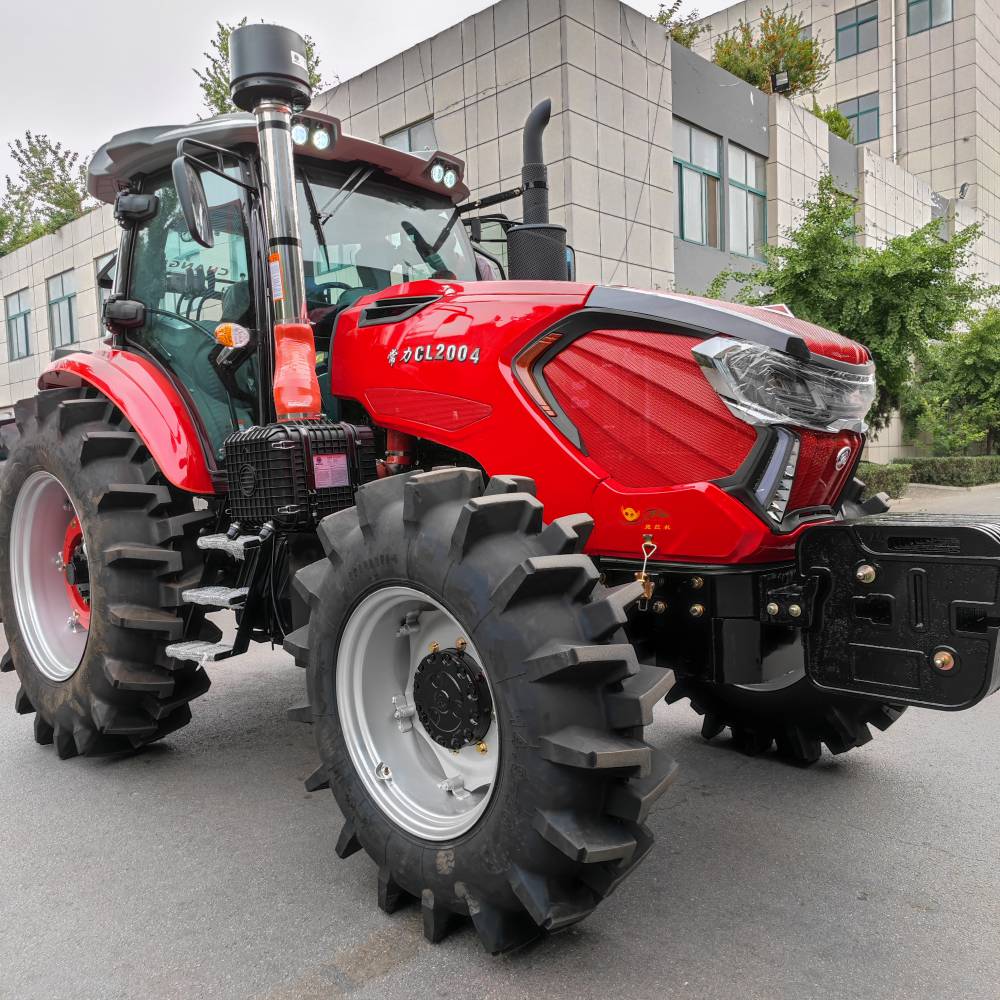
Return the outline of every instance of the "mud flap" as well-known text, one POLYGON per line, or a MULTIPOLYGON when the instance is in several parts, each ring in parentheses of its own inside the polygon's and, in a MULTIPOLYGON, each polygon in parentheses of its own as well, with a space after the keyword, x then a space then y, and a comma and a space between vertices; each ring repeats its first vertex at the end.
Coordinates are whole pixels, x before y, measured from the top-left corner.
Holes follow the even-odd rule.
POLYGON ((983 517, 949 517, 925 515, 887 515, 816 526, 803 533, 796 552, 801 575, 819 581, 811 621, 804 635, 807 674, 818 688, 902 704, 945 710, 969 709, 999 687, 998 636, 1000 629, 1000 526, 983 517))

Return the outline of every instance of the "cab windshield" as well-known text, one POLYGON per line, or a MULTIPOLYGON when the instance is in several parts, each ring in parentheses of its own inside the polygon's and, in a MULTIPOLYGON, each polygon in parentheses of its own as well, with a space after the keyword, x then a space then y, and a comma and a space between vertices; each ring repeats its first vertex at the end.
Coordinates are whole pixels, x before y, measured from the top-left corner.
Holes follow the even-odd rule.
POLYGON ((364 296, 404 282, 430 278, 476 281, 476 263, 465 229, 451 202, 447 198, 389 181, 369 164, 340 167, 299 166, 297 177, 298 214, 303 250, 307 304, 313 321, 320 325, 325 315, 338 312, 364 296))

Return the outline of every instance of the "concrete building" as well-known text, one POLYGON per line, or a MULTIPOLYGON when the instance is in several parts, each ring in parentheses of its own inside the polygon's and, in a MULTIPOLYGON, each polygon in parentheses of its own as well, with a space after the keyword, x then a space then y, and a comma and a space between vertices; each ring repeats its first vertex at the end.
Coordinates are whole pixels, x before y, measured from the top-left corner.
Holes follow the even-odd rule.
MULTIPOLYGON (((977 247, 980 269, 991 282, 1000 281, 1000 4, 991 0, 788 0, 788 10, 801 15, 808 30, 831 58, 831 73, 817 99, 822 106, 837 105, 852 121, 857 142, 883 158, 894 161, 945 199, 961 199, 964 219, 980 221, 985 232, 977 247)), ((716 39, 741 23, 759 24, 762 8, 785 9, 785 0, 745 0, 703 19, 711 29, 695 43, 695 50, 709 59, 716 39)))
MULTIPOLYGON (((315 98, 313 108, 340 117, 345 131, 408 149, 441 148, 465 157, 467 181, 477 196, 517 186, 521 159, 521 125, 534 102, 550 97, 554 115, 545 137, 553 219, 567 225, 581 280, 700 292, 726 266, 751 268, 763 242, 779 241, 823 173, 830 172, 842 189, 855 195, 866 240, 877 241, 951 212, 956 172, 947 173, 948 189, 935 192, 932 172, 918 176, 883 155, 873 144, 853 145, 832 135, 820 119, 782 96, 768 96, 666 38, 661 26, 616 0, 503 0, 315 98)), ((118 242, 111 209, 104 206, 58 232, 0 259, 0 406, 30 394, 53 349, 71 342, 93 347, 100 335, 97 270, 118 242)), ((883 441, 872 455, 890 459, 901 446, 883 441)), ((520 213, 517 201, 504 206, 513 217, 520 213)))

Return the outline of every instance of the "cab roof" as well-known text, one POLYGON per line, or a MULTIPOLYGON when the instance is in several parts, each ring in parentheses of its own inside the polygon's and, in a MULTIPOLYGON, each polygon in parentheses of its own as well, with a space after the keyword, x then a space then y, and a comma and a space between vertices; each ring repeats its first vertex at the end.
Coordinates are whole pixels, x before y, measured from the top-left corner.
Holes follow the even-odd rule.
MULTIPOLYGON (((118 133, 98 149, 89 163, 87 185, 92 196, 105 203, 113 203, 118 192, 136 175, 150 173, 169 166, 177 154, 177 141, 188 138, 196 139, 229 149, 248 144, 256 146, 258 142, 256 120, 251 113, 234 113, 184 125, 149 126, 118 133)), ((439 151, 429 151, 418 154, 401 151, 342 132, 340 120, 318 113, 306 112, 295 117, 308 123, 328 125, 336 139, 325 151, 308 150, 308 158, 314 161, 363 162, 372 164, 409 184, 447 196, 455 205, 468 198, 469 192, 463 178, 464 162, 456 157, 439 151), (438 159, 456 168, 459 174, 459 183, 449 191, 431 180, 429 173, 431 163, 438 159)))

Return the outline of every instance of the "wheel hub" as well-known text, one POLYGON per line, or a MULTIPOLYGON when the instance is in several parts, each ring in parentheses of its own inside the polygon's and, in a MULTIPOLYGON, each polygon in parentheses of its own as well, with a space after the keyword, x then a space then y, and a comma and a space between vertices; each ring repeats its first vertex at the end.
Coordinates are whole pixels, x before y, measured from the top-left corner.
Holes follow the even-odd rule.
POLYGON ((480 667, 464 651, 453 648, 430 653, 417 665, 413 685, 413 698, 418 717, 431 738, 441 746, 454 750, 480 741, 487 732, 491 723, 493 706, 486 679, 480 667))
POLYGON ((61 561, 72 614, 81 628, 89 628, 90 618, 90 587, 89 564, 79 519, 74 515, 67 526, 61 556, 61 561))
POLYGON ((18 492, 11 521, 9 548, 10 568, 16 614, 22 639, 33 664, 49 681, 62 682, 72 676, 80 665, 86 647, 91 616, 89 571, 85 543, 78 516, 65 489, 55 475, 38 469, 26 478, 18 492))

